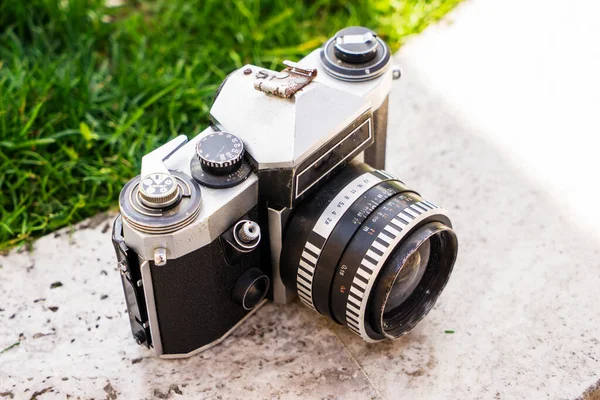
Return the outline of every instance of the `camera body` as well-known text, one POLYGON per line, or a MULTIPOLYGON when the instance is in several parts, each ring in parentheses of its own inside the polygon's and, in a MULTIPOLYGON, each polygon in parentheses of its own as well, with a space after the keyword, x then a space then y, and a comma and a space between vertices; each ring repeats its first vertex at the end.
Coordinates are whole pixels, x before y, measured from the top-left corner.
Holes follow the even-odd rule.
MULTIPOLYGON (((390 194, 410 191, 379 168, 384 168, 389 94, 393 80, 399 77, 399 70, 390 65, 390 50, 383 41, 367 28, 353 27, 338 32, 322 49, 315 50, 297 63, 285 62, 287 67, 279 73, 249 64, 231 73, 220 87, 210 113, 211 125, 191 140, 181 135, 143 157, 141 175, 131 180, 122 190, 119 201, 121 213, 115 221, 112 236, 128 308, 132 333, 138 343, 153 348, 158 356, 165 358, 187 357, 219 343, 268 299, 283 304, 291 302, 298 294, 307 307, 316 308, 312 295, 296 282, 304 274, 290 257, 298 257, 294 237, 302 235, 303 224, 321 223, 294 216, 299 206, 317 198, 316 193, 355 182, 357 173, 369 175, 379 182, 393 181, 390 194), (291 218, 298 218, 297 228, 289 230, 291 218)), ((361 182, 352 194, 361 195, 375 183, 362 187, 361 182)), ((406 206, 421 200, 406 195, 406 206)), ((322 214, 313 219, 327 224, 327 217, 322 214)), ((317 208, 324 208, 332 199, 325 199, 317 208)), ((344 194, 335 192, 336 202, 344 194)))

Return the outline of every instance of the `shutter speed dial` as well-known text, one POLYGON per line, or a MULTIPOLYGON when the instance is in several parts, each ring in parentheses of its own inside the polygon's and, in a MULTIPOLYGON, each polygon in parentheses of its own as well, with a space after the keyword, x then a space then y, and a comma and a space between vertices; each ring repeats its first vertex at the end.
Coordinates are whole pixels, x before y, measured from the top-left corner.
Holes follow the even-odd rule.
POLYGON ((196 156, 192 157, 190 164, 190 169, 192 177, 199 183, 204 186, 212 188, 221 189, 232 187, 242 182, 248 178, 252 170, 248 161, 244 160, 244 153, 245 151, 243 141, 235 135, 224 131, 216 131, 206 135, 199 139, 196 145, 196 156))
POLYGON ((196 153, 200 161, 201 166, 204 171, 216 175, 226 175, 236 171, 241 165, 244 152, 244 147, 243 143, 239 138, 232 134, 227 132, 215 132, 201 138, 197 143, 196 148, 196 153))

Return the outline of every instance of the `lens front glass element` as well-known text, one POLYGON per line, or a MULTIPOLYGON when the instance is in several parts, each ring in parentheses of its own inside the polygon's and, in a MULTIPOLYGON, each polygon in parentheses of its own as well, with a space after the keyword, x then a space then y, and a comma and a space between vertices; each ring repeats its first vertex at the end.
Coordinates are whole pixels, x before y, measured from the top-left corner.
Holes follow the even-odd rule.
POLYGON ((457 245, 456 236, 450 228, 438 222, 434 222, 423 226, 414 232, 401 243, 391 257, 383 270, 376 286, 373 301, 373 315, 374 325, 378 325, 378 330, 388 338, 398 338, 410 330, 430 311, 445 285, 450 275, 456 257, 457 245))
MULTIPOLYGON (((395 280, 384 308, 384 319, 387 313, 391 312, 403 303, 415 290, 424 274, 429 261, 430 247, 430 243, 428 239, 407 259, 401 267, 400 271, 395 280)), ((402 261, 397 259, 402 257, 398 253, 390 262, 397 263, 402 261)))

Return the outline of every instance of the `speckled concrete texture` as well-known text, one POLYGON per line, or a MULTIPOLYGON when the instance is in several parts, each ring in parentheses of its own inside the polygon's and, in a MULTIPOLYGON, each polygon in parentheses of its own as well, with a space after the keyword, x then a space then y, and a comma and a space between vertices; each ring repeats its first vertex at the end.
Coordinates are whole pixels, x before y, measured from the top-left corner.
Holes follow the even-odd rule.
POLYGON ((13 393, 16 398, 30 398, 34 393, 50 388, 43 398, 63 398, 67 395, 84 398, 169 398, 181 395, 191 398, 294 398, 309 395, 320 399, 343 392, 345 398, 377 398, 377 392, 333 332, 328 329, 328 322, 296 303, 285 308, 271 304, 261 310, 221 345, 190 359, 172 361, 155 359, 149 351, 136 345, 130 336, 125 306, 109 238, 109 228, 112 217, 100 216, 73 228, 60 231, 37 241, 32 252, 15 252, 2 259, 0 291, 3 295, 0 331, 0 347, 4 348, 16 343, 20 344, 0 354, 0 393, 13 393))
POLYGON ((229 399, 301 398, 470 399, 573 399, 599 384, 600 374, 600 214, 595 202, 600 194, 595 175, 600 168, 597 145, 600 75, 588 72, 600 70, 600 47, 593 44, 600 31, 592 1, 559 2, 471 1, 460 6, 448 19, 410 41, 397 56, 405 75, 394 87, 390 105, 390 134, 388 171, 402 178, 427 198, 449 208, 461 244, 454 274, 433 311, 410 333, 396 342, 369 344, 297 303, 288 306, 266 305, 220 345, 188 360, 167 361, 154 358, 132 341, 109 234, 110 216, 100 216, 36 241, 31 251, 14 251, 0 260, 0 398, 92 398, 123 399, 154 398, 229 399), (563 73, 567 64, 579 67, 567 77, 553 74, 558 66, 563 73), (562 55, 586 60, 584 64, 561 59, 562 55))

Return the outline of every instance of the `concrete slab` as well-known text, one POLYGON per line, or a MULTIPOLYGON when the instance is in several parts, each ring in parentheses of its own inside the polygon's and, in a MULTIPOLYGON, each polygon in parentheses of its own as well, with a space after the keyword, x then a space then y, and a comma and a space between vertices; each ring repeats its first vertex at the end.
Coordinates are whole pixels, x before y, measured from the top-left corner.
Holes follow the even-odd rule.
POLYGON ((598 5, 591 1, 556 2, 468 1, 451 14, 449 22, 432 27, 405 45, 397 57, 405 76, 392 90, 388 170, 420 190, 427 198, 450 208, 461 245, 456 270, 438 304, 413 332, 396 342, 371 345, 298 304, 285 307, 268 304, 222 344, 190 360, 159 361, 131 341, 106 218, 101 216, 37 241, 32 252, 14 252, 0 259, 0 352, 0 380, 0 395, 27 398, 43 391, 42 398, 80 397, 85 398, 408 398, 511 398, 576 398, 600 380, 600 260, 600 213, 594 203, 600 189, 593 182, 600 165, 595 146, 600 124, 594 112, 600 109, 600 47, 595 45, 600 25, 594 22, 598 5))
POLYGON ((112 216, 101 215, 72 229, 65 229, 36 241, 33 252, 13 253, 1 260, 0 291, 3 295, 0 331, 0 350, 17 343, 18 345, 0 354, 0 393, 13 393, 16 398, 29 398, 36 392, 50 388, 43 398, 63 398, 67 396, 87 398, 169 398, 182 394, 188 398, 253 398, 302 397, 306 392, 320 398, 329 396, 334 389, 356 399, 377 397, 376 391, 333 332, 328 329, 328 322, 298 304, 282 307, 271 304, 253 317, 221 345, 190 359, 167 361, 152 357, 151 352, 136 345, 130 336, 126 311, 112 249, 108 235, 112 216))

